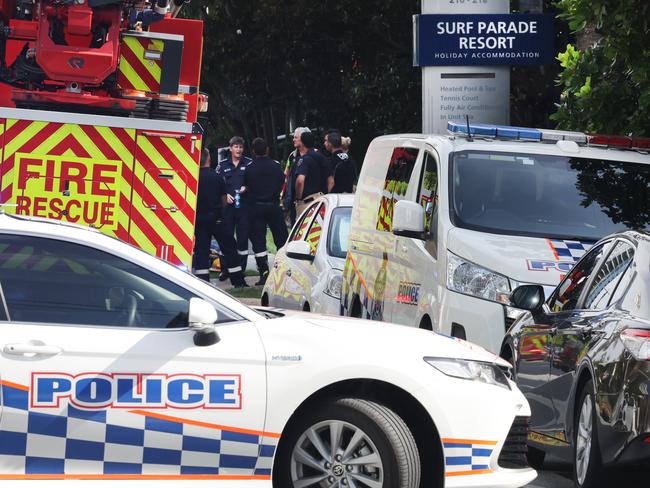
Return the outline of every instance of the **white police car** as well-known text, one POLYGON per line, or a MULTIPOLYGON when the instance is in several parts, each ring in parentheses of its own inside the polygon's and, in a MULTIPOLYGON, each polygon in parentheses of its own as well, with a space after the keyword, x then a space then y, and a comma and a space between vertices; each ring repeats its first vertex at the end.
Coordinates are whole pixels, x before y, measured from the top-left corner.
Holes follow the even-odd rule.
POLYGON ((342 276, 347 250, 347 246, 354 194, 329 194, 316 199, 298 218, 285 245, 275 255, 273 267, 267 280, 261 298, 262 305, 309 311, 333 315, 340 315, 340 303, 342 276))
POLYGON ((522 457, 529 406, 519 390, 501 371, 508 364, 487 352, 459 340, 419 330, 355 320, 254 311, 206 283, 142 251, 100 233, 72 225, 0 215, 0 385, 0 480, 61 479, 103 480, 102 487, 127 479, 219 481, 219 487, 239 479, 246 484, 280 487, 354 486, 380 488, 431 486, 521 486, 536 477, 522 457))

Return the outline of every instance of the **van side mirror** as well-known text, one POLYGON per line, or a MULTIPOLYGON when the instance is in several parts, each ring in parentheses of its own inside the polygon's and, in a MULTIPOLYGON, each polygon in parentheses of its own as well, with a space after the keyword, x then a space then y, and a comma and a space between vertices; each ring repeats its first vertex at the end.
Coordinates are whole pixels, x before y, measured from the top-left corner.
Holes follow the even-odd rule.
POLYGON ((218 342, 219 338, 214 325, 219 317, 216 310, 208 301, 196 297, 192 297, 189 303, 188 322, 190 330, 195 331, 194 342, 195 346, 207 346, 212 345, 218 342))
POLYGON ((286 253, 287 257, 294 259, 308 261, 313 261, 315 256, 311 254, 311 247, 309 243, 302 240, 298 240, 289 242, 286 247, 286 253))
POLYGON ((425 214, 424 210, 420 204, 411 201, 401 200, 395 203, 393 214, 393 218, 392 231, 394 235, 415 238, 421 240, 426 240, 426 235, 424 226, 425 218, 425 214))
POLYGON ((545 300, 545 295, 543 287, 539 285, 521 285, 514 290, 510 295, 510 305, 517 308, 537 313, 541 311, 545 300))

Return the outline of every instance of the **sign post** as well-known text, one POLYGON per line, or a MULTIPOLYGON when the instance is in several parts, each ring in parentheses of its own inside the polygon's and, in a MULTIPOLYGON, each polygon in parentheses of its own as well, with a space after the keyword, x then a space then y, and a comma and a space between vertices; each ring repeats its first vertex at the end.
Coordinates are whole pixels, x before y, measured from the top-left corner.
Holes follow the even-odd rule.
MULTIPOLYGON (((484 65, 462 65, 422 66, 422 132, 427 133, 446 133, 448 121, 461 122, 468 116, 471 122, 480 123, 509 124, 510 66, 484 65)), ((422 0, 422 14, 445 14, 457 16, 471 14, 507 14, 510 10, 510 0, 422 0)))

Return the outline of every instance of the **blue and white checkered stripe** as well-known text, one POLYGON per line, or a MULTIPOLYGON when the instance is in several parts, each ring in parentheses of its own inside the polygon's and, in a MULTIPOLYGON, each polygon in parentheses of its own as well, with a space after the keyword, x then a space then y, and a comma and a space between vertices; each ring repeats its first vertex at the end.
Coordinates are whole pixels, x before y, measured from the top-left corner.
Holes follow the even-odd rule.
POLYGON ((475 444, 461 441, 455 442, 443 442, 445 461, 445 473, 453 473, 490 470, 490 459, 494 450, 492 446, 481 444, 475 444))
POLYGON ((559 260, 564 260, 576 262, 593 246, 593 242, 586 242, 569 240, 549 239, 549 242, 559 260))
POLYGON ((81 410, 69 405, 56 414, 28 410, 28 391, 2 385, 2 425, 12 430, 0 430, 0 472, 12 474, 129 474, 188 475, 192 474, 219 475, 270 475, 277 439, 263 436, 182 423, 115 409, 92 411, 81 410))

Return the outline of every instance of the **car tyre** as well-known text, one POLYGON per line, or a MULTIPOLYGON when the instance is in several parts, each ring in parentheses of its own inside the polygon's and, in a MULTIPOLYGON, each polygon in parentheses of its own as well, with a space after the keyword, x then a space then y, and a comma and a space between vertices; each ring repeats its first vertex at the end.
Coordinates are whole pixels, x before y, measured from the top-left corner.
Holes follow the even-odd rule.
POLYGON ((593 382, 590 380, 585 383, 580 394, 575 416, 573 452, 574 470, 574 480, 576 488, 593 488, 601 486, 602 463, 601 462, 597 428, 597 414, 593 391, 593 382))
POLYGON ((392 410, 380 404, 367 400, 352 398, 345 398, 328 402, 304 413, 286 432, 275 464, 273 486, 277 488, 285 488, 297 486, 380 486, 384 488, 419 488, 421 472, 419 452, 413 436, 405 422, 392 410))

